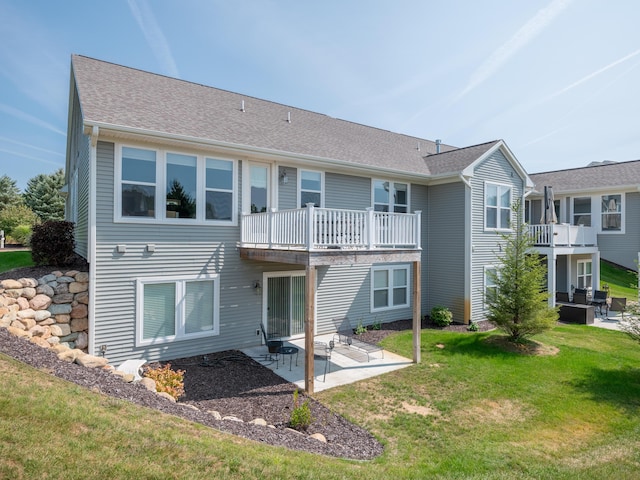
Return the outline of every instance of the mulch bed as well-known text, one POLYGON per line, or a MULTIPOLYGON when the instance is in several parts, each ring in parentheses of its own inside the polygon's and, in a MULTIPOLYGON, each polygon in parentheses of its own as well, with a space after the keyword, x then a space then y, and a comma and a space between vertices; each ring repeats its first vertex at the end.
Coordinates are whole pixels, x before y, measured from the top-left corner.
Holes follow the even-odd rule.
MULTIPOLYGON (((95 391, 190 420, 216 429, 263 443, 330 456, 364 460, 375 458, 382 453, 383 447, 372 434, 331 411, 313 398, 300 395, 300 402, 309 400, 313 420, 305 434, 287 428, 293 405, 293 394, 297 387, 278 376, 269 369, 238 351, 234 350, 187 358, 176 359, 169 362, 174 370, 184 370, 185 393, 178 403, 173 403, 149 391, 141 385, 124 383, 120 378, 101 370, 87 368, 59 360, 54 353, 10 334, 0 327, 0 352, 55 376, 95 391), (234 416, 244 421, 217 420, 208 411, 218 411, 223 416, 234 416), (260 417, 275 428, 247 423, 260 417), (309 436, 314 433, 320 433, 327 439, 326 444, 309 436)), ((377 343, 389 334, 413 328, 411 319, 383 324, 379 330, 369 330, 358 337, 363 342, 377 343)), ((14 269, 8 276, 0 274, 0 278, 38 277, 51 272, 51 267, 42 269, 14 269)), ((466 325, 452 325, 442 330, 467 331, 466 325)), ((479 322, 480 332, 494 327, 487 322, 479 322)), ((424 320, 421 328, 437 328, 424 320)))

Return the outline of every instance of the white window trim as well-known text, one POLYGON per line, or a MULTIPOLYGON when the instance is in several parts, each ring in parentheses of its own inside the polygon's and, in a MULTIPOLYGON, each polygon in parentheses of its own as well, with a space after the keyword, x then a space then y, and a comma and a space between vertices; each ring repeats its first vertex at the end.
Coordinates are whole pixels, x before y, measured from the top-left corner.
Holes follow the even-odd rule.
POLYGON ((220 322, 219 313, 220 285, 219 274, 212 274, 197 277, 189 276, 155 277, 136 278, 136 346, 146 346, 164 344, 176 341, 190 340, 219 335, 219 326, 220 322), (176 322, 175 329, 175 335, 150 339, 143 339, 144 297, 144 286, 147 284, 159 284, 161 283, 174 283, 176 290, 176 303, 175 318, 176 322), (214 290, 213 329, 204 332, 184 334, 185 324, 184 311, 180 309, 180 305, 184 305, 183 297, 184 299, 185 284, 188 282, 196 282, 199 281, 213 281, 214 285, 214 290))
MULTIPOLYGON (((485 265, 483 274, 483 303, 486 309, 488 305, 487 296, 487 287, 489 286, 488 281, 488 270, 495 270, 497 275, 499 275, 499 267, 495 265, 485 265)), ((496 287, 497 291, 497 285, 493 285, 496 287)))
MULTIPOLYGON (((598 197, 598 205, 602 200, 602 196, 607 195, 609 196, 614 195, 619 195, 621 200, 620 201, 620 213, 621 217, 620 230, 604 230, 602 227, 603 223, 602 222, 604 214, 599 207, 599 228, 598 233, 605 235, 619 235, 625 233, 625 200, 626 194, 622 192, 613 192, 605 194, 600 194, 598 197)), ((593 213, 592 215, 592 225, 593 223, 593 213)))
POLYGON ((593 289, 593 263, 591 259, 578 259, 576 263, 576 288, 593 289), (584 287, 579 287, 579 280, 582 276, 584 278, 591 277, 591 287, 586 286, 586 281, 584 287), (591 263, 591 273, 582 275, 580 275, 580 264, 584 264, 585 266, 583 269, 584 272, 586 272, 586 265, 591 263))
POLYGON ((393 196, 391 192, 395 189, 395 183, 403 184, 407 184, 407 205, 406 203, 407 213, 411 213, 411 183, 407 181, 394 181, 386 179, 378 178, 371 178, 371 207, 375 210, 376 203, 375 198, 375 182, 387 182, 389 185, 389 202, 387 203, 388 209, 388 213, 395 213, 395 208, 396 204, 393 201, 393 196))
MULTIPOLYGON (((576 196, 570 197, 570 218, 568 223, 573 226, 578 226, 574 223, 576 215, 574 205, 576 199, 590 199, 590 213, 589 213, 591 220, 591 226, 589 227, 594 227, 593 200, 591 196, 585 195, 576 196)), ((600 220, 595 220, 598 221, 600 220)))
MULTIPOLYGON (((494 232, 498 231, 505 232, 509 232, 513 231, 513 227, 491 227, 487 226, 487 186, 489 185, 508 188, 510 193, 509 214, 510 224, 513 224, 513 214, 512 210, 513 204, 514 188, 512 184, 486 181, 484 182, 483 201, 483 207, 484 229, 485 231, 494 232)), ((500 193, 498 190, 497 205, 495 208, 497 209, 497 222, 500 223, 500 210, 505 207, 500 207, 500 193)))
POLYGON ((407 308, 411 306, 411 297, 412 293, 411 286, 411 270, 409 264, 403 264, 399 265, 388 265, 372 266, 371 269, 370 294, 370 309, 371 313, 385 311, 407 308), (394 287, 393 282, 393 270, 405 270, 407 275, 406 274, 407 282, 406 287, 407 293, 406 297, 407 299, 407 303, 400 305, 388 305, 385 307, 380 307, 376 308, 374 305, 374 293, 376 290, 374 287, 374 271, 385 270, 389 272, 389 285, 387 286, 389 303, 393 298, 393 291, 394 287))
POLYGON ((302 172, 320 173, 321 190, 319 191, 305 189, 304 191, 316 193, 320 193, 320 203, 322 204, 317 207, 321 208, 325 208, 325 175, 323 171, 314 170, 308 169, 298 169, 297 180, 297 203, 298 208, 303 208, 306 206, 301 204, 301 198, 303 190, 302 187, 302 172))
POLYGON ((116 144, 115 148, 114 171, 114 214, 113 219, 114 223, 159 224, 223 226, 238 226, 238 162, 225 156, 214 154, 198 154, 187 151, 178 151, 171 149, 165 149, 151 148, 145 145, 129 144, 116 144), (155 208, 155 217, 131 217, 122 215, 122 150, 127 147, 152 151, 156 152, 156 181, 154 185, 156 189, 155 208), (197 206, 195 219, 166 218, 166 164, 167 153, 192 156, 196 157, 196 171, 197 187, 196 202, 197 206), (206 214, 206 158, 218 159, 232 163, 232 211, 231 220, 206 220, 206 214))

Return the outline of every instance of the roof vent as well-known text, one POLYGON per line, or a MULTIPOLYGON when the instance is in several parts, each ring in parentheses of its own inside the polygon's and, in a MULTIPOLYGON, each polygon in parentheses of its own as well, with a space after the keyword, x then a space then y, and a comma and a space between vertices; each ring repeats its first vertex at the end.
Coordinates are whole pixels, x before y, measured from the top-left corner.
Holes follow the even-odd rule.
POLYGON ((292 113, 288 112, 287 117, 287 122, 290 123, 291 123, 291 114, 292 113))
POLYGON ((241 112, 245 112, 245 102, 243 99, 241 102, 241 112))
POLYGON ((439 154, 441 151, 441 139, 436 139, 435 142, 436 150, 436 154, 439 154))

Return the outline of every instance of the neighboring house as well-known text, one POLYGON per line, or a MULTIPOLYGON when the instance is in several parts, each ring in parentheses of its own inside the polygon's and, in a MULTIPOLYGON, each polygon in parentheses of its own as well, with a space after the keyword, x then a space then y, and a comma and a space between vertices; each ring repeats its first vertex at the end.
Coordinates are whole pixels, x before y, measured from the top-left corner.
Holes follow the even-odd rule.
MULTIPOLYGON (((395 133, 239 94, 75 55, 72 59, 67 164, 67 218, 76 222, 76 250, 90 262, 90 350, 116 361, 139 357, 154 360, 169 359, 260 344, 259 323, 285 337, 305 336, 308 356, 314 334, 335 332, 334 318, 346 316, 366 324, 412 318, 419 328, 420 316, 436 305, 449 306, 457 323, 484 320, 488 271, 494 268, 503 241, 496 232, 509 232, 513 202, 522 201, 533 184, 503 140, 462 148, 395 133)), ((307 386, 313 389, 313 362, 307 357, 307 386)), ((414 348, 414 360, 419 362, 419 346, 414 348)))
POLYGON ((633 270, 638 270, 637 262, 640 246, 640 161, 594 163, 586 167, 539 173, 530 175, 536 187, 527 198, 526 217, 533 224, 543 223, 544 187, 552 187, 554 210, 557 220, 557 224, 545 226, 531 225, 538 238, 538 250, 549 258, 549 291, 565 291, 571 293, 576 288, 599 289, 599 262, 601 258, 633 270))

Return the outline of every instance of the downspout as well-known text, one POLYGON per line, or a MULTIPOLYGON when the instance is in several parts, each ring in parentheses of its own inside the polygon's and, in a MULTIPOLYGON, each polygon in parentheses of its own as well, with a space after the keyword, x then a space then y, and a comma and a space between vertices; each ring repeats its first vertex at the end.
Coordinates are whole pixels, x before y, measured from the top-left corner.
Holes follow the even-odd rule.
POLYGON ((472 293, 471 282, 473 262, 473 246, 472 237, 473 231, 471 210, 472 212, 472 186, 469 178, 460 173, 459 177, 465 186, 465 201, 464 228, 466 232, 464 249, 465 253, 464 297, 464 314, 463 323, 470 323, 472 318, 472 293))
POLYGON ((91 129, 90 138, 89 179, 90 185, 89 189, 88 208, 88 246, 89 268, 89 290, 88 323, 89 334, 88 343, 88 353, 96 354, 95 343, 95 297, 97 288, 96 283, 96 248, 95 244, 96 234, 96 217, 97 153, 97 145, 99 134, 99 127, 94 125, 91 129))

